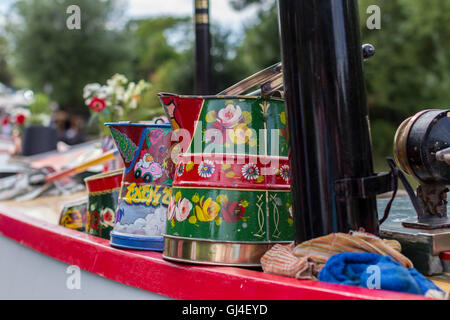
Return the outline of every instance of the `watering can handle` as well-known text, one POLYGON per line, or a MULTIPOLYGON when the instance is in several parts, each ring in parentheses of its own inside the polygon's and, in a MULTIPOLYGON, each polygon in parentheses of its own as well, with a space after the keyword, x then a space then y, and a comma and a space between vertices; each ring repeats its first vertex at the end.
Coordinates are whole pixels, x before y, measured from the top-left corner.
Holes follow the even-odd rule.
MULTIPOLYGON (((273 65, 256 73, 241 81, 237 83, 217 94, 218 95, 241 95, 248 90, 256 86, 260 86, 260 91, 255 92, 255 94, 259 94, 263 96, 269 96, 276 91, 280 91, 283 87, 283 79, 282 66, 281 62, 273 65)), ((375 53, 375 48, 370 44, 364 44, 362 47, 362 54, 365 61, 372 57, 375 53)))
POLYGON ((256 73, 241 81, 237 83, 217 94, 218 95, 240 95, 247 91, 255 86, 260 85, 268 81, 272 80, 272 78, 279 77, 282 79, 282 67, 281 62, 273 65, 256 73))
POLYGON ((165 120, 162 118, 156 118, 154 121, 155 125, 156 123, 157 125, 159 120, 161 123, 165 123, 165 120))

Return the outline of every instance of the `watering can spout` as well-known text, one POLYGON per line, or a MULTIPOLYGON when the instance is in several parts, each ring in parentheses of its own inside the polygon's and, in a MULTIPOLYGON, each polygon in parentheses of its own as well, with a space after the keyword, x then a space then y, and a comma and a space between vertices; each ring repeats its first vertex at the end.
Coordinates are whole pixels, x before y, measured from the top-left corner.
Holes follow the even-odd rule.
POLYGON ((171 124, 173 130, 182 129, 186 130, 193 136, 195 127, 195 123, 199 118, 202 106, 204 99, 200 97, 192 96, 182 96, 170 93, 158 93, 158 96, 161 102, 167 116, 171 124))

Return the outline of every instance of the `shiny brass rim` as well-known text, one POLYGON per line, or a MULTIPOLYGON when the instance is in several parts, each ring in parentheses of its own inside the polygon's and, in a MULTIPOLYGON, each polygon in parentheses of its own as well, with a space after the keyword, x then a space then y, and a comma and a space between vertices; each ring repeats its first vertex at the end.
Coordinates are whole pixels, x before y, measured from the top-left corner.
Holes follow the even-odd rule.
POLYGON ((261 265, 260 260, 267 250, 268 250, 276 243, 253 243, 231 242, 224 242, 169 236, 165 235, 163 258, 171 261, 199 264, 231 266, 256 267, 261 265))
POLYGON ((396 132, 394 139, 394 158, 400 168, 407 173, 420 180, 414 173, 409 163, 407 155, 407 144, 410 131, 415 122, 424 114, 435 109, 428 109, 417 113, 413 116, 408 118, 401 123, 396 132))
POLYGON ((117 169, 119 170, 109 171, 105 173, 102 173, 91 176, 84 179, 85 182, 102 179, 102 178, 106 178, 114 176, 121 174, 123 174, 123 169, 117 169))

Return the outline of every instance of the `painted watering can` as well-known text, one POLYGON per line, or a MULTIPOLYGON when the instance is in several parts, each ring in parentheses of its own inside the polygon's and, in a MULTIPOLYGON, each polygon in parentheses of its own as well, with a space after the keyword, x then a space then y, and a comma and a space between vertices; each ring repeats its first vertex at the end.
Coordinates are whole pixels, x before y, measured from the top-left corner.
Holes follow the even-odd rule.
POLYGON ((109 240, 111 232, 113 229, 118 199, 123 172, 120 168, 119 170, 109 171, 109 172, 97 174, 84 179, 88 192, 89 192, 87 210, 88 208, 88 217, 86 227, 86 232, 92 235, 104 238, 109 240))
POLYGON ((125 165, 114 227, 111 236, 110 244, 115 247, 131 249, 162 251, 164 242, 163 235, 165 231, 167 210, 171 197, 174 164, 170 156, 171 148, 171 136, 172 130, 169 123, 155 124, 123 122, 117 123, 105 123, 108 127, 125 165))
POLYGON ((287 243, 294 240, 293 218, 291 213, 290 172, 288 156, 289 150, 286 132, 285 104, 282 99, 257 96, 245 96, 228 93, 252 87, 263 80, 258 73, 259 78, 254 76, 234 86, 223 95, 211 96, 186 96, 164 93, 158 94, 174 129, 174 140, 179 140, 174 147, 179 153, 173 184, 172 197, 169 208, 163 257, 169 260, 192 263, 247 266, 259 266, 262 255, 275 243, 287 243))

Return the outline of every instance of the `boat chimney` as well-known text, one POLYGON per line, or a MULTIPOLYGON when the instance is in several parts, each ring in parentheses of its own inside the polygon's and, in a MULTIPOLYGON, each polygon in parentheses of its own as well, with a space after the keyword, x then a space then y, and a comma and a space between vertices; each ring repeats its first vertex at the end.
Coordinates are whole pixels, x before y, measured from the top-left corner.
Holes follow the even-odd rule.
POLYGON ((209 0, 195 0, 195 52, 195 93, 200 95, 211 94, 210 89, 211 67, 211 61, 210 52, 211 42, 209 28, 209 0))
POLYGON ((363 70, 363 57, 360 40, 358 8, 356 0, 279 0, 279 16, 281 39, 283 71, 288 124, 290 136, 293 204, 297 243, 333 232, 346 232, 363 228, 368 232, 377 234, 379 229, 377 216, 376 195, 367 190, 365 182, 374 177, 366 91, 363 70))

